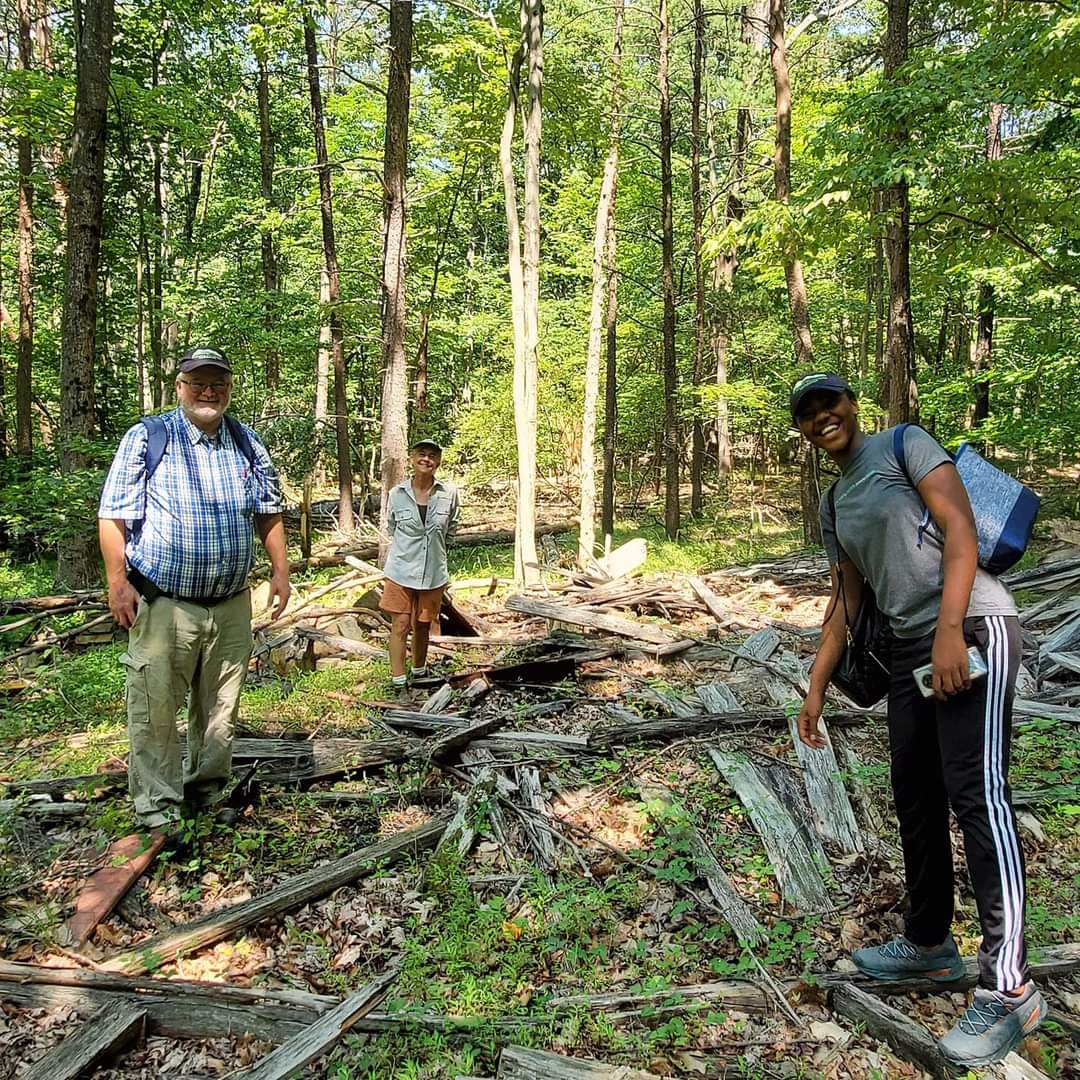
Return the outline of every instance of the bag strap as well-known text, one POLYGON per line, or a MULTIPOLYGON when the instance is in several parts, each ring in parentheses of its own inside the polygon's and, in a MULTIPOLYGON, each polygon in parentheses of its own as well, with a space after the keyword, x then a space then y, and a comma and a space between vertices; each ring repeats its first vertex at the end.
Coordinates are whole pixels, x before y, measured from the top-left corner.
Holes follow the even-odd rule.
POLYGON ((241 422, 227 412, 223 418, 226 425, 236 445, 251 467, 255 465, 255 452, 246 430, 241 422))
MULTIPOLYGON (((844 609, 845 627, 849 632, 852 625, 846 600, 846 594, 843 575, 839 562, 836 565, 839 595, 844 609)), ((837 481, 829 486, 827 496, 833 523, 833 530, 836 535, 837 522, 835 489, 837 481)), ((826 621, 831 616, 831 612, 827 612, 826 621)))
POLYGON ((163 417, 158 415, 141 417, 139 422, 143 425, 147 433, 147 444, 145 453, 144 474, 144 483, 148 483, 162 460, 168 443, 169 436, 167 427, 163 417))

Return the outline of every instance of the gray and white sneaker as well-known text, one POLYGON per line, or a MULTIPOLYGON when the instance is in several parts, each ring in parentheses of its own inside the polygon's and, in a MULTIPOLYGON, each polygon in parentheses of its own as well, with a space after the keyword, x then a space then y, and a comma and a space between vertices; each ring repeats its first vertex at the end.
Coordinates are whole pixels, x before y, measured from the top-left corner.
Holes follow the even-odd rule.
POLYGON ((941 947, 931 950, 923 949, 902 935, 879 946, 856 950, 852 955, 853 962, 861 972, 875 979, 886 980, 921 977, 940 982, 949 982, 962 978, 965 973, 964 965, 951 934, 941 947))
POLYGON ((1016 997, 994 990, 977 987, 970 1004, 958 1021, 941 1041, 940 1048, 949 1061, 961 1066, 987 1065, 1002 1059, 1038 1028, 1047 1015, 1047 1004, 1033 983, 1028 982, 1023 995, 1016 997))

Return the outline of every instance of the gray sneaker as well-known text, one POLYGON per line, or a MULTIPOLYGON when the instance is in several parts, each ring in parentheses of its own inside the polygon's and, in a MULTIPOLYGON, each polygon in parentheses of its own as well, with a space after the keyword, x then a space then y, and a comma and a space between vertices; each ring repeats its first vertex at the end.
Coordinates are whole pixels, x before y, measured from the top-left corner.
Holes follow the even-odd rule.
POLYGON ((852 955, 853 962, 861 972, 875 979, 886 980, 921 977, 940 982, 956 981, 965 975, 965 967, 950 933, 942 947, 931 950, 923 949, 902 935, 882 945, 856 950, 852 955))
POLYGON ((945 1057, 951 1062, 964 1067, 990 1064, 1002 1059, 1038 1028, 1047 1014, 1047 1005, 1035 985, 1029 982, 1022 997, 1012 997, 999 991, 977 988, 970 1004, 956 1024, 941 1041, 940 1046, 945 1057))

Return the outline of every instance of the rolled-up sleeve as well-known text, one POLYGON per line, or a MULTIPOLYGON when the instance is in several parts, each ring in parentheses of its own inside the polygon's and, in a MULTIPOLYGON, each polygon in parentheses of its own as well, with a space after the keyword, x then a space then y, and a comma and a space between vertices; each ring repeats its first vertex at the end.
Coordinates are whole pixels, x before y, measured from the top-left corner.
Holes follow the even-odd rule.
POLYGON ((460 496, 456 487, 452 491, 451 507, 446 530, 446 538, 447 544, 454 537, 460 524, 461 516, 460 496))
POLYGON ((284 502, 279 475, 264 444, 254 433, 248 432, 254 455, 253 468, 254 490, 254 513, 260 515, 274 515, 284 512, 284 502))
POLYGON ((126 432, 120 443, 107 476, 98 508, 98 517, 133 522, 142 520, 145 516, 145 496, 146 490, 145 475, 147 440, 147 431, 144 425, 137 424, 126 432))

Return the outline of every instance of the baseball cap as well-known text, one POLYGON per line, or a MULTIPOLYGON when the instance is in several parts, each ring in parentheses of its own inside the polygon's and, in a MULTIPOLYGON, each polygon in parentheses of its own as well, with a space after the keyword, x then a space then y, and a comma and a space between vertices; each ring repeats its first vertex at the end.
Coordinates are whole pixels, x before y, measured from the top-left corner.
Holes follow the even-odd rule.
POLYGON ((212 366, 217 367, 231 374, 232 370, 229 362, 222 351, 216 348, 208 346, 202 346, 189 349, 183 354, 177 372, 188 372, 204 366, 212 366))
POLYGON ((793 419, 797 419, 799 408, 803 400, 810 394, 819 392, 848 393, 852 398, 856 396, 849 383, 837 374, 829 372, 816 372, 805 375, 794 384, 790 392, 790 411, 793 419))
POLYGON ((443 451, 442 445, 432 439, 424 438, 418 440, 411 445, 410 450, 416 450, 422 448, 428 448, 441 455, 443 451))

